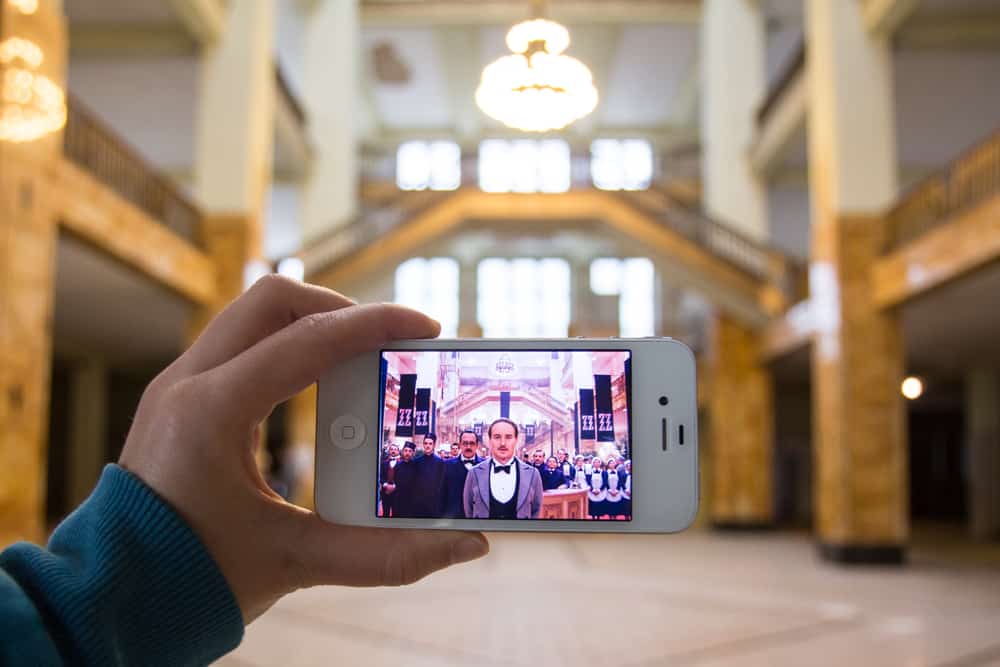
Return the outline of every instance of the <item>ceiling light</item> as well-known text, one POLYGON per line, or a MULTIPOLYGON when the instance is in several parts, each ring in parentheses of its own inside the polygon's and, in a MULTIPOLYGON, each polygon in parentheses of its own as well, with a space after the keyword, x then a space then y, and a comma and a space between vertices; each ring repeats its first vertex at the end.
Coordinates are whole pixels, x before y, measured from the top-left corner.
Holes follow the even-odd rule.
POLYGON ((562 54, 570 42, 569 32, 562 25, 546 19, 536 18, 513 26, 507 34, 506 43, 513 53, 502 57, 490 64, 483 70, 481 82, 475 94, 476 103, 488 115, 509 127, 523 131, 542 132, 561 129, 592 112, 598 102, 598 92, 595 88, 590 70, 581 61, 562 54))
POLYGON ((903 380, 901 387, 901 392, 904 397, 910 400, 914 400, 918 398, 922 395, 924 388, 923 382, 918 377, 910 376, 903 380))
POLYGON ((43 52, 37 44, 30 40, 15 36, 11 36, 0 43, 0 140, 14 142, 32 141, 62 128, 66 120, 65 96, 63 90, 49 78, 38 71, 44 60, 43 52))

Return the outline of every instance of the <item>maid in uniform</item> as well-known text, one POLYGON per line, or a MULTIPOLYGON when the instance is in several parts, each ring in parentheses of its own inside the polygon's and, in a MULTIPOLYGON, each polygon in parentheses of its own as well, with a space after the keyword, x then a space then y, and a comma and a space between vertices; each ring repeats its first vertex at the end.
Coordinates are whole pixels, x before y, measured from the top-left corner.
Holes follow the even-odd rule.
POLYGON ((608 462, 605 474, 607 487, 606 498, 604 505, 605 512, 610 518, 615 518, 623 513, 623 495, 622 490, 624 482, 623 474, 618 471, 617 459, 611 457, 608 462))
POLYGON ((632 467, 631 460, 626 460, 624 464, 622 487, 622 491, 623 501, 622 512, 627 519, 631 517, 632 511, 632 503, 631 499, 632 491, 632 467))
POLYGON ((607 487, 607 482, 601 459, 595 456, 592 461, 592 470, 587 478, 589 487, 588 497, 589 501, 589 513, 592 519, 596 519, 607 513, 606 507, 607 487))
POLYGON ((584 466, 584 458, 581 456, 577 456, 575 460, 574 475, 572 480, 574 488, 588 488, 587 477, 587 473, 584 466))

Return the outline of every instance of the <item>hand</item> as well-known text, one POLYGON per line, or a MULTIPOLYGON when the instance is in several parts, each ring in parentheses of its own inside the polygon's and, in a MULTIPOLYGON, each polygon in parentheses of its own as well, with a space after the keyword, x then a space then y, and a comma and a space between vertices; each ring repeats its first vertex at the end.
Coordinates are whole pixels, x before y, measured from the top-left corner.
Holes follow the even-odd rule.
POLYGON ((189 523, 218 563, 240 606, 245 623, 251 622, 282 596, 297 589, 322 584, 369 586, 409 584, 443 567, 483 556, 489 548, 481 533, 364 528, 329 524, 312 512, 286 502, 266 485, 253 460, 259 425, 278 404, 315 382, 323 372, 342 361, 377 348, 389 340, 437 336, 439 324, 416 311, 389 304, 359 305, 336 292, 271 275, 259 281, 216 317, 192 346, 145 389, 119 463, 150 486, 189 523))

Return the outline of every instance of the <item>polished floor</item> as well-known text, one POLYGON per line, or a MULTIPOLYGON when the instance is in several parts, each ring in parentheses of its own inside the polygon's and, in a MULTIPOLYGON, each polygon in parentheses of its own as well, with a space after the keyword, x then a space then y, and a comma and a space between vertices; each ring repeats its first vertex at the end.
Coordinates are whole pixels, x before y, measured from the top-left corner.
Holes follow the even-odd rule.
POLYGON ((406 589, 312 589, 289 596, 248 629, 242 647, 218 663, 227 667, 275 665, 289 666, 588 665, 869 666, 1000 666, 1000 545, 981 549, 933 532, 917 542, 908 567, 835 567, 819 561, 806 534, 722 535, 694 531, 675 536, 544 536, 493 534, 491 554, 481 561, 447 570, 406 589))

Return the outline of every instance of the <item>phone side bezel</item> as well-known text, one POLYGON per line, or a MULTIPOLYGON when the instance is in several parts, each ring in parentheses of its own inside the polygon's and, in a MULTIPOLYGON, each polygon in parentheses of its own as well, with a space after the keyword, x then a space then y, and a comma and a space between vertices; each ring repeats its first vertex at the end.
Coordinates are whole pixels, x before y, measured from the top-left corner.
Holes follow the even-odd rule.
POLYGON ((365 354, 326 372, 318 384, 317 403, 315 506, 322 518, 337 523, 368 526, 439 529, 546 532, 677 532, 689 526, 698 510, 698 442, 696 374, 694 356, 684 343, 668 338, 618 339, 441 339, 394 342, 373 353, 365 354), (376 451, 380 438, 379 362, 382 349, 389 350, 601 350, 630 350, 632 354, 632 403, 630 413, 633 466, 633 517, 632 521, 546 520, 400 519, 376 517, 374 498, 378 460, 376 451), (356 450, 340 450, 332 444, 328 429, 334 419, 348 412, 364 421, 369 439, 356 450), (668 451, 661 450, 660 419, 670 417, 672 445, 668 451), (685 445, 679 445, 674 437, 679 424, 685 425, 685 445), (666 406, 659 405, 658 397, 665 394, 671 399, 666 406))

